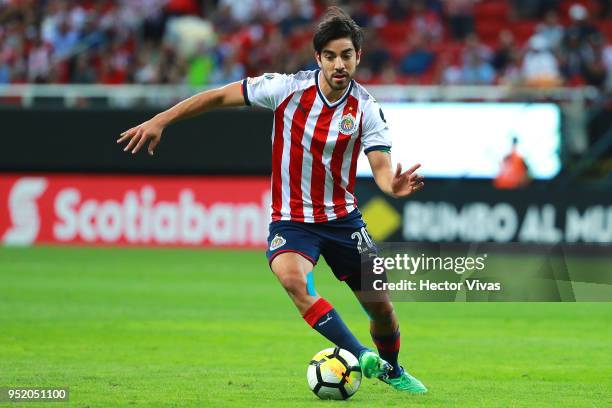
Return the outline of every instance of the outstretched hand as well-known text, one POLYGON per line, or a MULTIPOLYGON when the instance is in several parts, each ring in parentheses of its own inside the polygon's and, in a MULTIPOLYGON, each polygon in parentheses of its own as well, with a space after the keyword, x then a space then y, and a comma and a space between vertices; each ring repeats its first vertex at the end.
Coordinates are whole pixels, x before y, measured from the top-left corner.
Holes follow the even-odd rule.
POLYGON ((402 166, 398 162, 397 168, 392 181, 391 188, 395 197, 405 197, 421 189, 424 185, 424 177, 414 172, 422 165, 418 164, 413 166, 408 170, 402 174, 402 166))
POLYGON ((160 124, 154 118, 145 122, 122 133, 116 143, 121 143, 129 140, 123 151, 131 150, 132 155, 133 154, 137 153, 145 144, 149 139, 150 141, 147 151, 152 156, 156 147, 160 142, 164 126, 160 124))

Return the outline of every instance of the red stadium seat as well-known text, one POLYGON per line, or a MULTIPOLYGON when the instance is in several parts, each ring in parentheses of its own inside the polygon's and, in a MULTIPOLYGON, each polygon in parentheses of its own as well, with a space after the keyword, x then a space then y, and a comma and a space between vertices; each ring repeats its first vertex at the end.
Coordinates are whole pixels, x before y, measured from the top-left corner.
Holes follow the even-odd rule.
POLYGON ((476 23, 476 32, 482 41, 488 44, 492 42, 495 43, 497 40, 500 30, 504 29, 506 25, 499 21, 483 20, 477 20, 476 23))
POLYGON ((507 2, 502 0, 497 0, 493 1, 489 1, 478 3, 476 4, 474 12, 476 20, 482 20, 507 21, 509 16, 510 8, 507 2))
POLYGON ((532 20, 527 20, 525 21, 518 21, 514 23, 508 27, 512 32, 515 38, 516 42, 520 45, 524 45, 535 32, 537 27, 538 21, 532 20))
POLYGON ((390 44, 397 43, 401 43, 405 41, 410 31, 410 26, 405 22, 392 22, 378 29, 378 33, 382 40, 390 44))

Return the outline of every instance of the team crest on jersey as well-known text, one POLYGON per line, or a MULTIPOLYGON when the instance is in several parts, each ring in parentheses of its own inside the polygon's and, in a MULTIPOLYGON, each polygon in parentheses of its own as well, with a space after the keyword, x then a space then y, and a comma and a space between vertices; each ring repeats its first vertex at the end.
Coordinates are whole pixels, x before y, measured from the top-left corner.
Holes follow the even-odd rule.
POLYGON ((281 247, 286 244, 286 240, 280 235, 278 234, 277 233, 271 241, 270 246, 270 251, 273 251, 281 247))
POLYGON ((356 118, 351 114, 349 113, 343 116, 342 116, 339 127, 339 131, 344 134, 349 135, 354 133, 357 127, 356 118))

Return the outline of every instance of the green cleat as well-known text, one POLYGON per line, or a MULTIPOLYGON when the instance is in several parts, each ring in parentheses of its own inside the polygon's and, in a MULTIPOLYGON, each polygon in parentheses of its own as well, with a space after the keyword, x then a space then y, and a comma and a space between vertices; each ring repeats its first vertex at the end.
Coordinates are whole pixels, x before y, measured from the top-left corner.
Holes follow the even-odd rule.
POLYGON ((399 391, 405 391, 414 394, 422 394, 427 393, 427 389, 419 380, 412 376, 408 373, 401 366, 401 372, 399 376, 391 378, 386 375, 380 376, 379 379, 384 382, 390 385, 394 388, 399 391))
POLYGON ((359 365, 361 369, 364 376, 368 378, 375 378, 387 375, 392 368, 390 364, 384 360, 375 353, 371 351, 366 351, 361 353, 359 357, 359 365))

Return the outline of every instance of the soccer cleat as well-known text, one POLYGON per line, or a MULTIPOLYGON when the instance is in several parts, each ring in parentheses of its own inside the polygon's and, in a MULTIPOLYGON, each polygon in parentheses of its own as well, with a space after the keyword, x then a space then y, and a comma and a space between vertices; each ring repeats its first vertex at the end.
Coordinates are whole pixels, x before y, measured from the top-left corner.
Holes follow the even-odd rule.
POLYGON ((392 366, 375 353, 371 351, 366 351, 361 353, 359 357, 359 365, 364 376, 368 378, 374 378, 384 376, 386 376, 392 368, 392 366))
POLYGON ((401 372, 399 376, 391 378, 387 375, 383 375, 379 377, 380 380, 388 384, 394 388, 399 391, 404 391, 415 394, 423 394, 428 392, 427 388, 417 379, 408 373, 401 366, 401 372))

